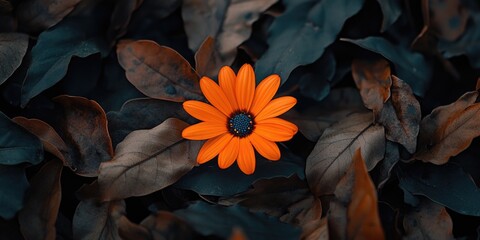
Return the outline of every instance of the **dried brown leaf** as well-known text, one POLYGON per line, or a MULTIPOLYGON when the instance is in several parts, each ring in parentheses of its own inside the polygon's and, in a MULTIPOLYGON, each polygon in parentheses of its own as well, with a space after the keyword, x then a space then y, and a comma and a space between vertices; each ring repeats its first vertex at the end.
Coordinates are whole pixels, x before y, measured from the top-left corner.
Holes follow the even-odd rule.
POLYGON ((385 127, 386 137, 389 140, 402 144, 410 153, 414 153, 416 149, 416 142, 420 126, 421 116, 420 104, 415 97, 411 88, 403 81, 392 74, 391 98, 386 102, 377 118, 379 123, 380 123, 385 127))
POLYGON ((215 40, 209 36, 205 40, 201 45, 195 55, 195 62, 196 64, 195 69, 199 76, 208 76, 212 77, 217 75, 219 71, 222 66, 222 63, 218 52, 215 48, 215 40))
POLYGON ((453 225, 452 220, 444 207, 426 198, 422 198, 419 205, 406 214, 403 221, 403 225, 405 230, 405 234, 404 239, 436 239, 440 240, 449 239, 454 239, 453 232, 453 225))
POLYGON ((60 205, 61 197, 61 185, 60 181, 63 165, 60 161, 54 159, 46 163, 31 180, 31 185, 29 189, 24 207, 19 213, 19 220, 21 231, 25 239, 31 240, 35 239, 42 240, 52 240, 56 239, 56 230, 55 226, 60 205))
POLYGON ((445 106, 440 106, 433 110, 431 114, 427 115, 421 122, 417 148, 417 153, 413 156, 416 159, 436 164, 442 164, 447 163, 450 157, 455 156, 467 148, 475 137, 480 136, 480 103, 475 103, 478 96, 478 91, 469 92, 460 97, 456 102, 445 106))
POLYGON ((105 112, 97 102, 81 97, 62 95, 53 99, 62 107, 62 115, 60 123, 56 127, 60 135, 67 145, 68 151, 64 155, 67 165, 74 170, 75 173, 84 176, 93 177, 98 175, 98 170, 100 163, 110 160, 113 155, 113 149, 107 126, 107 120, 105 112))
POLYGON ((372 60, 354 60, 352 64, 352 75, 355 82, 360 91, 365 107, 374 111, 375 114, 379 113, 383 107, 384 103, 390 98, 390 86, 392 85, 390 65, 384 58, 371 61, 372 60))
POLYGON ((125 69, 127 79, 140 91, 147 96, 153 98, 181 102, 187 99, 202 99, 199 83, 199 77, 187 61, 177 52, 169 47, 161 46, 152 41, 146 40, 139 40, 137 41, 123 41, 117 44, 117 54, 120 65, 125 69))
POLYGON ((28 35, 20 33, 0 33, 0 61, 2 64, 0 70, 0 85, 6 81, 15 71, 21 64, 24 57, 27 51, 29 39, 28 35))
POLYGON ((378 162, 383 159, 385 148, 385 134, 383 126, 373 125, 373 118, 371 113, 364 113, 362 114, 354 114, 349 116, 336 124, 325 130, 311 153, 308 157, 306 163, 306 174, 308 183, 312 192, 317 196, 325 195, 333 193, 336 185, 345 174, 351 164, 353 155, 356 149, 361 148, 366 160, 366 164, 369 170, 373 169, 378 162))
POLYGON ((177 119, 171 118, 166 120, 161 124, 154 128, 147 130, 138 130, 131 133, 120 143, 116 146, 115 156, 112 160, 101 164, 98 180, 100 195, 102 201, 145 195, 166 187, 174 183, 195 166, 196 162, 196 158, 200 145, 200 141, 187 141, 182 138, 181 132, 189 124, 177 119))

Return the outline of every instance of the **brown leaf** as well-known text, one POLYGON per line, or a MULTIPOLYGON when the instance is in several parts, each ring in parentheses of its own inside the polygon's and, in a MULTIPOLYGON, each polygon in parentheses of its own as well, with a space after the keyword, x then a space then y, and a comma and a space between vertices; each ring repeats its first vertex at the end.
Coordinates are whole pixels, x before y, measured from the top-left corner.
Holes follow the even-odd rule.
POLYGON ((125 34, 132 15, 135 10, 138 9, 143 2, 143 0, 119 0, 114 4, 116 4, 111 15, 109 27, 107 31, 107 35, 109 42, 112 42, 125 34))
POLYGON ((230 236, 228 239, 229 240, 248 240, 248 239, 245 233, 242 229, 238 227, 234 227, 230 236))
POLYGON ((107 121, 105 112, 97 102, 81 97, 63 95, 53 99, 63 108, 61 121, 57 127, 58 132, 64 140, 67 146, 68 150, 64 156, 67 164, 73 169, 75 173, 82 176, 93 177, 98 175, 98 170, 100 163, 111 159, 113 155, 113 149, 107 126, 107 121))
POLYGON ((0 85, 6 81, 15 71, 21 64, 24 57, 27 51, 29 39, 28 35, 20 33, 0 33, 0 62, 2 63, 2 67, 0 69, 0 85))
POLYGON ((64 155, 68 150, 66 144, 63 140, 54 129, 49 125, 43 121, 38 119, 28 119, 24 117, 16 117, 11 120, 23 127, 35 135, 41 140, 45 150, 64 162, 64 164, 68 166, 64 157, 64 155))
POLYGON ((342 237, 346 239, 385 239, 380 220, 377 203, 377 194, 374 186, 370 178, 364 161, 362 157, 361 150, 358 148, 353 156, 353 161, 346 174, 337 185, 335 192, 336 200, 330 210, 329 223, 334 229, 331 236, 334 240, 337 237, 342 237), (339 225, 334 220, 339 218, 343 218, 339 225), (342 235, 346 232, 346 236, 342 235))
POLYGON ((203 99, 199 85, 199 78, 197 74, 186 60, 177 52, 169 47, 161 46, 152 41, 146 40, 139 40, 137 41, 123 41, 117 44, 117 50, 118 60, 121 66, 125 69, 127 79, 140 91, 147 96, 153 98, 179 102, 189 99, 203 99))
POLYGON ((182 16, 186 33, 189 41, 188 45, 193 51, 197 51, 206 37, 210 36, 215 39, 215 48, 219 53, 221 57, 221 65, 231 65, 236 55, 238 46, 250 37, 252 31, 251 26, 259 17, 261 13, 278 1, 276 0, 266 0, 262 1, 242 0, 227 1, 219 0, 210 1, 196 0, 184 0, 182 6, 182 16))
POLYGON ((426 116, 421 122, 417 148, 417 152, 414 157, 416 159, 436 164, 443 164, 448 162, 449 158, 458 154, 467 148, 475 137, 480 136, 480 103, 475 103, 478 96, 478 91, 469 92, 460 97, 456 102, 445 106, 440 106, 433 110, 431 114, 426 116))
POLYGON ((465 30, 469 16, 470 15, 467 9, 461 5, 461 0, 429 0, 430 12, 430 19, 431 27, 434 33, 439 37, 444 39, 448 41, 454 41, 462 35, 465 30))
POLYGON ((383 159, 385 148, 385 138, 384 127, 372 124, 373 118, 371 113, 364 113, 362 114, 353 114, 324 131, 313 150, 306 160, 306 171, 307 181, 313 194, 317 196, 332 194, 335 190, 335 186, 338 182, 345 174, 352 161, 352 157, 356 149, 361 147, 362 151, 362 155, 366 156, 367 161, 366 163, 369 170, 373 169, 378 162, 383 159))
POLYGON ((385 104, 378 117, 378 122, 382 124, 385 128, 386 136, 387 139, 402 144, 410 153, 414 153, 416 149, 416 143, 420 125, 421 117, 421 112, 419 103, 413 94, 413 92, 409 85, 397 77, 392 75, 391 97, 385 104))
POLYGON ((195 55, 195 62, 196 64, 195 69, 199 76, 211 76, 209 77, 217 76, 219 71, 222 66, 222 63, 219 54, 215 48, 215 41, 212 37, 208 36, 199 48, 195 55))
POLYGON ((195 233, 192 227, 186 222, 182 219, 170 212, 164 211, 160 211, 146 218, 141 222, 141 226, 147 229, 150 237, 147 239, 158 239, 158 240, 165 239, 194 239, 195 233))
POLYGON ((452 220, 444 207, 426 198, 421 199, 419 206, 406 213, 403 222, 405 233, 404 239, 436 239, 440 240, 447 239, 454 239, 453 232, 452 234, 453 226, 452 220))
POLYGON ((302 233, 299 239, 328 239, 328 227, 327 223, 326 218, 322 218, 322 208, 321 203, 319 199, 311 195, 291 205, 288 209, 288 213, 283 216, 279 219, 285 222, 299 226, 302 228, 302 233))
POLYGON ((362 97, 365 107, 374 111, 375 114, 379 113, 383 107, 384 103, 390 98, 390 86, 392 85, 390 65, 384 58, 380 59, 377 59, 373 61, 365 60, 354 60, 352 64, 352 75, 362 97))
POLYGON ((48 28, 53 26, 62 20, 65 16, 71 12, 74 8, 81 0, 25 0, 18 5, 16 9, 16 15, 18 19, 19 25, 30 32, 37 34, 42 31, 48 28))
POLYGON ((115 152, 115 157, 110 161, 102 163, 100 167, 100 174, 98 178, 99 187, 102 201, 116 199, 121 199, 133 196, 140 196, 148 194, 166 187, 174 183, 195 166, 196 162, 196 157, 201 143, 198 141, 187 141, 182 138, 181 132, 189 124, 177 119, 171 118, 166 120, 155 128, 147 130, 138 130, 131 133, 122 142, 117 145, 115 152))
POLYGON ((19 213, 19 222, 22 233, 25 239, 52 240, 56 239, 56 231, 55 226, 60 205, 61 197, 61 185, 60 181, 63 165, 60 161, 55 159, 46 163, 31 180, 31 185, 25 201, 24 207, 19 213))

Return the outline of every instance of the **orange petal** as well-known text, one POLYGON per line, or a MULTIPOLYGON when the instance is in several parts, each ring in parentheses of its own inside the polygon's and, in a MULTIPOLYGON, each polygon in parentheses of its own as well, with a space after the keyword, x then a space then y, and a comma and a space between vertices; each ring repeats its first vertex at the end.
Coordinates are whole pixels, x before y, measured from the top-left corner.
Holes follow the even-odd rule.
POLYGON ((250 109, 250 112, 255 116, 268 104, 273 97, 277 91, 280 85, 280 78, 278 75, 274 74, 269 76, 262 81, 257 87, 255 91, 255 94, 254 99, 252 105, 250 109))
POLYGON ((276 142, 285 141, 287 141, 291 139, 296 132, 294 131, 290 128, 284 125, 274 124, 269 123, 263 124, 259 124, 261 123, 255 125, 254 133, 255 133, 263 137, 268 140, 276 142))
POLYGON ((268 118, 257 122, 257 124, 265 125, 266 124, 282 125, 284 127, 291 129, 295 135, 298 131, 298 127, 294 124, 290 122, 283 119, 277 118, 268 118))
POLYGON ((255 156, 253 148, 248 138, 240 138, 239 141, 239 151, 237 161, 237 163, 239 167, 242 172, 248 175, 252 174, 255 170, 255 156))
POLYGON ((295 105, 297 101, 294 97, 288 96, 283 96, 285 97, 280 97, 273 100, 268 103, 263 110, 261 110, 255 118, 256 119, 254 120, 258 122, 264 119, 271 118, 278 116, 286 112, 290 109, 295 105))
POLYGON ((250 141, 257 151, 259 153, 264 157, 271 161, 279 160, 281 155, 278 147, 277 144, 264 138, 259 135, 255 133, 250 134, 248 137, 250 141))
POLYGON ((209 102, 224 114, 228 116, 232 115, 233 109, 224 92, 223 91, 214 81, 207 77, 202 77, 200 80, 200 86, 203 93, 209 102))
POLYGON ((202 121, 207 121, 225 123, 227 122, 227 117, 222 113, 218 110, 212 106, 203 102, 198 101, 194 100, 190 100, 183 103, 183 107, 185 110, 187 112, 192 116, 202 121))
POLYGON ((221 169, 225 169, 229 167, 234 163, 237 158, 239 150, 239 139, 241 139, 237 137, 233 137, 230 141, 220 153, 218 159, 218 165, 221 169))
POLYGON ((237 102, 240 110, 249 111, 251 105, 254 97, 255 91, 255 75, 252 67, 248 64, 244 64, 240 69, 237 76, 236 81, 236 87, 235 89, 237 102))
POLYGON ((214 138, 209 139, 202 147, 199 152, 197 156, 197 161, 200 165, 212 159, 221 152, 230 141, 233 137, 233 135, 228 133, 225 133, 221 135, 214 138))
POLYGON ((215 137, 227 132, 227 129, 226 124, 222 124, 214 122, 203 122, 189 126, 182 131, 182 137, 187 139, 194 140, 203 140, 215 137))
POLYGON ((224 92, 234 110, 238 110, 238 106, 235 94, 235 90, 236 76, 233 70, 228 66, 223 66, 220 70, 218 78, 219 78, 219 84, 221 88, 224 92))

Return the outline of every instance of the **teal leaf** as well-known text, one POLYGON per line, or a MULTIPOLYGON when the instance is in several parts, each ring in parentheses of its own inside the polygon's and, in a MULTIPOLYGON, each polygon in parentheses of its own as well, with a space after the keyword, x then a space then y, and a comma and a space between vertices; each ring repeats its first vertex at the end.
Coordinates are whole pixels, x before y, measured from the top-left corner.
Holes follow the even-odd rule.
POLYGON ((397 170, 397 174, 400 182, 400 186, 403 190, 415 195, 422 195, 461 214, 476 216, 480 216, 480 190, 469 175, 459 166, 455 164, 449 163, 442 165, 437 165, 422 163, 416 163, 409 166, 400 166, 397 170))
POLYGON ((245 208, 237 205, 230 207, 225 207, 217 205, 211 205, 200 201, 192 204, 187 208, 175 211, 174 214, 188 222, 195 230, 205 236, 214 235, 227 239, 232 235, 232 228, 239 227, 245 232, 247 239, 299 239, 300 235, 300 229, 291 225, 281 222, 277 219, 261 213, 251 213, 245 208))
MULTIPOLYGON (((307 67, 307 71, 303 71, 299 77, 299 87, 302 94, 317 101, 323 100, 330 92, 330 83, 335 75, 336 71, 336 61, 334 56, 332 52, 327 50, 320 59, 316 61, 312 64, 307 67)), ((301 70, 303 68, 297 68, 297 70, 301 70)), ((294 76, 296 71, 291 74, 294 76)))
POLYGON ((108 44, 102 36, 102 25, 97 22, 99 18, 90 16, 74 16, 64 20, 54 27, 40 34, 38 40, 31 53, 32 56, 31 65, 29 69, 22 89, 21 98, 21 104, 23 108, 29 101, 29 100, 57 83, 66 75, 69 64, 73 56, 82 57, 86 57, 96 53, 101 53, 104 57, 108 52, 108 44))
POLYGON ((41 141, 35 136, 22 127, 10 120, 7 116, 0 112, 0 164, 7 165, 13 165, 23 163, 39 164, 43 159, 43 147, 41 141))
POLYGON ((201 165, 193 169, 179 180, 174 186, 180 188, 194 191, 202 195, 225 196, 230 196, 248 190, 255 181, 261 179, 268 179, 276 177, 288 177, 297 174, 301 179, 305 179, 304 170, 305 160, 287 150, 282 149, 282 158, 278 161, 269 161, 258 155, 256 157, 257 165, 254 174, 250 175, 246 175, 240 171, 236 163, 227 169, 221 169, 217 166, 217 162, 216 158, 207 163, 201 165))
POLYGON ((379 4, 382 11, 383 17, 383 19, 381 29, 382 32, 386 31, 400 16, 402 12, 401 6, 401 2, 397 0, 377 0, 378 4, 379 4))
POLYGON ((373 36, 362 39, 340 39, 340 40, 352 43, 370 51, 380 54, 394 64, 395 68, 395 72, 398 77, 408 83, 411 87, 416 95, 423 96, 425 93, 429 84, 432 74, 431 68, 430 68, 422 54, 414 52, 403 46, 397 46, 382 37, 373 36))
POLYGON ((321 57, 327 47, 335 41, 346 20, 358 12, 363 6, 363 0, 324 0, 320 1, 302 1, 296 4, 289 2, 286 12, 275 20, 269 30, 269 35, 268 40, 269 48, 265 53, 256 63, 256 71, 257 81, 261 80, 267 76, 275 73, 280 75, 283 84, 288 78, 291 72, 298 66, 309 64, 321 57))
POLYGON ((0 217, 7 219, 13 218, 16 214, 23 206, 23 202, 25 193, 29 186, 29 184, 25 175, 25 169, 19 166, 12 166, 0 165, 0 217))

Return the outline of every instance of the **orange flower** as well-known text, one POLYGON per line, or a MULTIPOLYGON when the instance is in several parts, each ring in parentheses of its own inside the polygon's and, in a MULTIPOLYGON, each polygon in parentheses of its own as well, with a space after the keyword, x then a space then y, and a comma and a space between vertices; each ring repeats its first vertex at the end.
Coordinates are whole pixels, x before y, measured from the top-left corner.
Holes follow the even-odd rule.
POLYGON ((246 174, 253 174, 256 163, 253 147, 260 154, 267 159, 275 161, 280 159, 280 150, 275 142, 290 140, 298 130, 296 125, 277 117, 292 108, 296 103, 296 99, 289 96, 280 97, 272 100, 280 85, 280 77, 276 74, 268 76, 255 88, 255 74, 250 64, 245 64, 240 69, 237 77, 230 67, 224 65, 219 73, 219 85, 207 77, 201 77, 200 82, 200 87, 206 98, 212 105, 192 100, 184 102, 183 107, 189 114, 203 122, 190 126, 183 130, 182 135, 185 139, 196 140, 207 140, 197 155, 197 163, 202 164, 218 156, 218 166, 223 169, 230 167, 237 160, 238 167, 246 174))

